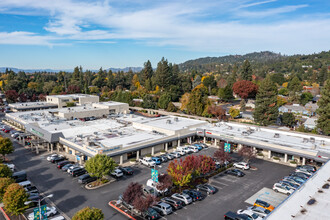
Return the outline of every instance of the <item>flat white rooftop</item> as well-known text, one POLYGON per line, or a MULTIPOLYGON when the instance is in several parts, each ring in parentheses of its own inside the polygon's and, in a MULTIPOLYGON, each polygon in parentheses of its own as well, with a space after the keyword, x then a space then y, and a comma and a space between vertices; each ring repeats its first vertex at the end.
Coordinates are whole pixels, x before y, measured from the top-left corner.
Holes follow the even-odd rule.
POLYGON ((318 170, 313 176, 309 178, 307 182, 279 205, 267 218, 267 220, 290 219, 304 220, 319 219, 330 219, 330 186, 330 162, 328 162, 318 170))
POLYGON ((36 108, 46 106, 58 106, 55 104, 44 102, 25 102, 23 103, 13 103, 9 104, 10 107, 19 108, 31 108, 35 107, 36 108))
POLYGON ((98 96, 87 94, 67 94, 63 95, 52 95, 48 97, 61 98, 66 98, 70 97, 74 98, 85 97, 96 97, 98 96))
POLYGON ((273 144, 278 146, 289 147, 299 150, 305 150, 316 153, 321 152, 328 154, 330 154, 330 140, 327 136, 312 135, 295 132, 286 131, 275 129, 260 127, 252 125, 247 125, 235 123, 219 123, 215 124, 209 124, 200 128, 205 129, 206 133, 210 135, 216 135, 224 138, 227 137, 238 140, 243 139, 248 142, 256 142, 260 143, 264 145, 269 145, 273 144))

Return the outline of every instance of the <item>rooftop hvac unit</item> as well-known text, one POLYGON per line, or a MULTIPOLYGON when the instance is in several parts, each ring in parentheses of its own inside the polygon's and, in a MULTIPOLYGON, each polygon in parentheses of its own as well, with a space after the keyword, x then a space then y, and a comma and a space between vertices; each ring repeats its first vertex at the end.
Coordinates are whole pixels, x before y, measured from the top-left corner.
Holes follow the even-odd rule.
POLYGON ((315 138, 311 137, 310 136, 310 141, 311 143, 315 143, 315 138))
POLYGON ((94 135, 98 135, 98 132, 93 132, 94 135))
POLYGON ((275 133, 274 136, 274 138, 279 138, 280 136, 280 134, 279 133, 275 133))
POLYGON ((171 120, 169 118, 166 122, 166 124, 171 124, 171 120))
POLYGON ((303 138, 303 143, 308 143, 310 141, 306 138, 303 138))
POLYGON ((174 120, 176 122, 180 121, 179 120, 178 117, 175 117, 174 120))

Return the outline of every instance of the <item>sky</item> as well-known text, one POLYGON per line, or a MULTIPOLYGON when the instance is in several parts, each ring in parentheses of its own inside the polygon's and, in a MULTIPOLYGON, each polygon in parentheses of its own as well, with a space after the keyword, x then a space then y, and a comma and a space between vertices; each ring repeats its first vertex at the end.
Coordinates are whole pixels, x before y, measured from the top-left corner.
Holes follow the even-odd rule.
POLYGON ((44 68, 59 69, 72 69, 76 66, 81 66, 85 69, 136 67, 142 67, 144 62, 150 60, 154 68, 163 56, 171 63, 181 63, 187 60, 209 56, 220 56, 234 54, 243 54, 259 51, 271 51, 288 55, 297 54, 308 54, 330 50, 330 1, 326 0, 199 0, 192 1, 186 0, 80 0, 0 0, 0 67, 11 67, 27 69, 40 69, 44 68))

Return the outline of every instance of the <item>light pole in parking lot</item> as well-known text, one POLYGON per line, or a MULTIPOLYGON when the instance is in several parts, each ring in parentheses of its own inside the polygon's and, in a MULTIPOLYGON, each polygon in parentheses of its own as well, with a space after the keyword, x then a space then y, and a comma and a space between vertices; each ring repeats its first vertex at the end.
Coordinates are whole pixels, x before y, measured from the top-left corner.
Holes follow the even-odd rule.
MULTIPOLYGON (((43 198, 42 199, 38 199, 38 206, 39 212, 40 220, 42 219, 41 210, 41 205, 40 205, 43 200, 47 198, 52 198, 53 196, 53 194, 49 194, 51 195, 46 196, 43 198)), ((34 201, 28 201, 23 204, 27 205, 29 204, 34 201)))

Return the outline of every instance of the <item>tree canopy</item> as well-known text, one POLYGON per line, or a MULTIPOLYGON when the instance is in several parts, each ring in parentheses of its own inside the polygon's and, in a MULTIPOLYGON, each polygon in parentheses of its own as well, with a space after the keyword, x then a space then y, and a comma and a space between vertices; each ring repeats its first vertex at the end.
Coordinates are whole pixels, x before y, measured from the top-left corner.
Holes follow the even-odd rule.
POLYGON ((72 220, 102 220, 104 219, 104 215, 101 209, 96 208, 92 207, 93 208, 87 207, 85 207, 77 212, 72 218, 72 220))
POLYGON ((103 176, 108 175, 114 170, 117 165, 112 158, 102 154, 97 154, 97 155, 93 157, 86 161, 85 167, 89 174, 98 178, 102 178, 103 176))

